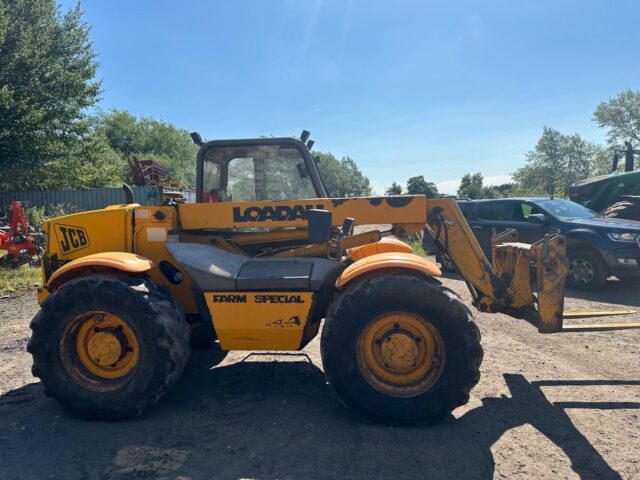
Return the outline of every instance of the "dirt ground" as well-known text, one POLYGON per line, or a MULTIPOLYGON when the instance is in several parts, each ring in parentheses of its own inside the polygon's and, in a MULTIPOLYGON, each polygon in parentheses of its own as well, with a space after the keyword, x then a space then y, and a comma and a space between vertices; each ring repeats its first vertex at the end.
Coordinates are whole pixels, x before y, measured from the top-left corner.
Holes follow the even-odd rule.
MULTIPOLYGON (((206 352, 195 352, 181 381, 157 406, 139 419, 116 422, 88 421, 66 414, 56 402, 43 396, 41 385, 31 376, 26 344, 30 333, 28 324, 37 309, 35 295, 31 292, 0 300, 0 479, 28 479, 219 478, 223 479, 428 478, 477 479, 498 478, 640 478, 640 331, 538 335, 529 324, 501 315, 476 314, 485 350, 482 377, 469 404, 455 411, 454 416, 434 427, 395 427, 362 423, 341 405, 324 379, 317 339, 302 352, 291 355, 232 353, 223 364, 211 370, 206 352)), ((611 281, 602 292, 587 295, 568 291, 567 310, 640 308, 640 285, 611 281)), ((453 276, 443 281, 470 301, 463 282, 453 276)), ((626 318, 639 322, 640 314, 626 318)))

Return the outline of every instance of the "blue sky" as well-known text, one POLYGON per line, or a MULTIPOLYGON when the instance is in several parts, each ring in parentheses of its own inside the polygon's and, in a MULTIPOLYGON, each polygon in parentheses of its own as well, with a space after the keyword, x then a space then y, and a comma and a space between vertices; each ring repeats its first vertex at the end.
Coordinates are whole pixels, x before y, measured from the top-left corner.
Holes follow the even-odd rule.
MULTIPOLYGON (((453 194, 462 174, 480 171, 490 183, 501 183, 524 162, 524 154, 533 147, 545 124, 567 133, 579 132, 591 141, 604 142, 604 135, 591 120, 595 106, 625 88, 639 89, 638 35, 628 35, 640 25, 640 2, 574 1, 463 1, 257 0, 253 1, 85 0, 82 4, 101 65, 99 72, 104 87, 101 109, 125 108, 135 115, 156 117, 188 130, 198 130, 206 139, 296 135, 304 128, 311 130, 317 149, 354 157, 379 194, 394 180, 404 183, 409 176, 421 175, 453 194)), ((64 0, 63 9, 76 3, 64 0)))

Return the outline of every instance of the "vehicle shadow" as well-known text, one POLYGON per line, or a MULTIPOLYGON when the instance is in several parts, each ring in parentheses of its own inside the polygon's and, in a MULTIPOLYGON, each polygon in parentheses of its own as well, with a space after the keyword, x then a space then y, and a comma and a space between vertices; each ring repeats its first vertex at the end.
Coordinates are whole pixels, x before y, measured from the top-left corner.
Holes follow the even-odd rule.
POLYGON ((598 291, 584 291, 567 288, 566 290, 565 297, 590 301, 598 303, 607 303, 619 305, 624 305, 632 307, 640 307, 640 280, 629 280, 621 281, 611 277, 598 291))
MULTIPOLYGON (((406 427, 363 423, 339 403, 319 368, 307 361, 259 362, 249 360, 211 369, 207 369, 202 356, 197 352, 180 382, 159 404, 139 419, 111 422, 82 420, 64 412, 55 401, 45 398, 40 384, 30 384, 0 396, 0 478, 114 479, 129 478, 276 478, 441 478, 492 479, 496 467, 490 447, 508 430, 529 423, 561 449, 571 461, 573 470, 582 478, 620 478, 575 426, 563 410, 546 399, 539 386, 516 374, 504 375, 511 397, 482 398, 482 404, 457 419, 452 417, 433 427, 406 427)), ((640 408, 625 405, 618 408, 640 408)))
MULTIPOLYGON (((621 305, 632 307, 640 307, 640 280, 630 279, 621 281, 611 276, 607 281, 598 291, 582 291, 566 287, 565 298, 570 299, 585 300, 598 303, 621 305)), ((441 277, 445 279, 463 281, 463 279, 458 273, 444 272, 443 270, 441 277)))

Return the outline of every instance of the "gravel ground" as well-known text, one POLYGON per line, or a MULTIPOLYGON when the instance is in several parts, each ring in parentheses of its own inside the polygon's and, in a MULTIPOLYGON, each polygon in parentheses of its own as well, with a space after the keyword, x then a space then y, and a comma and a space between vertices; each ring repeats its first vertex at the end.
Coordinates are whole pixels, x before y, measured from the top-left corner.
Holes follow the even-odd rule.
MULTIPOLYGON (((26 344, 30 333, 28 322, 38 309, 33 291, 0 300, 0 479, 28 479, 219 478, 223 479, 436 478, 640 478, 640 367, 640 331, 539 335, 529 324, 501 315, 476 314, 485 350, 481 381, 473 391, 471 401, 438 426, 403 428, 362 423, 341 405, 323 377, 317 338, 302 352, 291 355, 232 353, 223 364, 211 370, 206 351, 195 352, 181 381, 158 405, 139 419, 116 422, 86 421, 65 413, 56 402, 43 396, 41 385, 31 376, 26 344)), ((595 294, 568 293, 567 310, 590 310, 640 307, 640 285, 610 281, 603 291, 595 294)), ((470 302, 463 283, 455 276, 443 281, 470 302)), ((627 318, 639 322, 640 314, 627 318)))

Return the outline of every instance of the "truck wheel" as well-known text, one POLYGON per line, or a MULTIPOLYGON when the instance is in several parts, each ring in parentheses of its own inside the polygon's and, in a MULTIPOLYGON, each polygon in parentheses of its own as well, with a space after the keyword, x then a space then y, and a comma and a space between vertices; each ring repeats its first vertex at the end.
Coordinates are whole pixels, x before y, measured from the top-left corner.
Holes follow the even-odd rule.
POLYGON ((165 289, 144 278, 104 275, 91 275, 73 280, 63 285, 45 300, 40 311, 31 322, 32 336, 27 347, 33 358, 32 374, 42 380, 46 394, 57 399, 70 412, 93 418, 114 419, 139 415, 146 408, 154 404, 178 379, 189 357, 189 326, 185 320, 182 310, 165 289))
POLYGON ((593 291, 598 289, 603 286, 607 279, 606 266, 598 253, 583 249, 568 252, 568 256, 569 262, 569 273, 567 277, 567 285, 572 288, 588 291, 593 291))
POLYGON ((326 319, 321 338, 321 352, 325 374, 343 402, 368 420, 387 420, 403 422, 434 422, 446 417, 456 408, 468 402, 470 390, 479 382, 483 352, 480 342, 480 333, 469 310, 453 292, 432 279, 400 271, 386 271, 356 281, 347 288, 332 305, 326 319))

